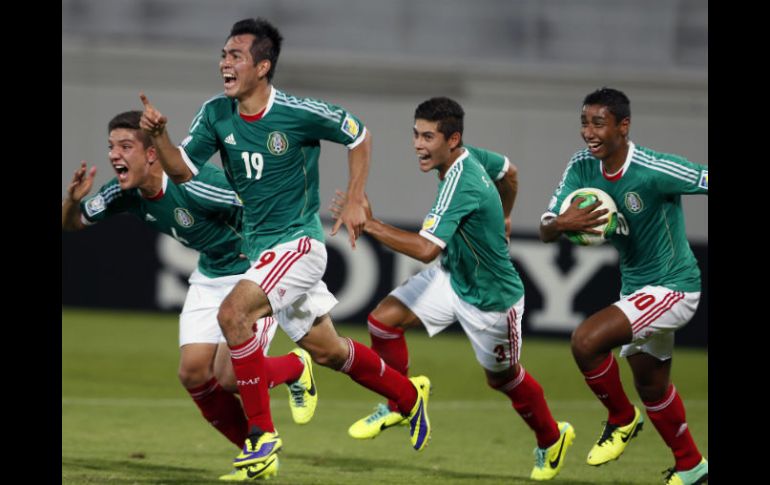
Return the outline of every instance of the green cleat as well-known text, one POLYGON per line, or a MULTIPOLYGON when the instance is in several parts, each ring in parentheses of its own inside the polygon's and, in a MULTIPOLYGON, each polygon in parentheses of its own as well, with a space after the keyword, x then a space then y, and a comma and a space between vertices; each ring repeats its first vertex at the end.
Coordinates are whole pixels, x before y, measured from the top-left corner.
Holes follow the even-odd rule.
POLYGON ((313 375, 312 360, 309 354, 304 349, 296 348, 290 351, 297 355, 304 364, 304 369, 299 379, 288 385, 289 397, 289 404, 294 422, 298 424, 307 424, 312 418, 316 408, 318 398, 317 391, 313 375))
POLYGON ((690 470, 682 471, 678 471, 673 467, 663 472, 664 473, 668 473, 665 483, 667 485, 697 485, 705 483, 708 481, 708 463, 706 459, 702 458, 701 462, 690 470))
POLYGON ((539 481, 552 479, 559 473, 564 464, 564 458, 568 449, 572 444, 576 435, 573 426, 567 422, 558 422, 557 424, 560 431, 560 437, 554 444, 546 448, 535 448, 535 465, 532 470, 530 478, 539 481))
POLYGON ((415 387, 417 391, 417 399, 408 417, 410 428, 411 443, 415 450, 420 451, 426 447, 430 438, 431 430, 430 424, 427 412, 427 408, 431 386, 430 380, 424 376, 417 376, 409 379, 415 387))
POLYGON ((408 425, 408 421, 400 412, 390 410, 388 406, 384 404, 378 404, 373 413, 357 421, 349 427, 348 432, 351 437, 358 439, 372 439, 378 436, 384 430, 390 427, 398 425, 408 425))
POLYGON ((629 441, 637 435, 642 429, 644 420, 639 409, 634 405, 634 418, 630 423, 624 426, 618 426, 607 423, 600 438, 590 451, 587 460, 588 465, 598 466, 617 459, 624 451, 629 441))
POLYGON ((277 455, 273 453, 266 462, 247 466, 235 470, 228 474, 220 476, 218 480, 227 481, 240 482, 262 480, 268 480, 278 474, 279 464, 279 459, 277 455))

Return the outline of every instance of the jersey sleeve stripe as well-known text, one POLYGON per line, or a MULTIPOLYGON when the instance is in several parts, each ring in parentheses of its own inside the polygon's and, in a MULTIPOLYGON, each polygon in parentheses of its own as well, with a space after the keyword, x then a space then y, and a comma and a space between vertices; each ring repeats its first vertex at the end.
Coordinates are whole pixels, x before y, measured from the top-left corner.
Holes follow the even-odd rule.
POLYGON ((324 118, 337 123, 341 122, 342 118, 339 114, 334 114, 326 110, 321 110, 317 108, 307 104, 293 103, 288 101, 280 100, 276 98, 275 104, 284 106, 295 109, 298 109, 310 112, 324 118))
POLYGON ((341 119, 344 113, 341 109, 333 110, 326 104, 320 101, 309 98, 300 98, 288 95, 280 91, 277 91, 277 95, 282 100, 292 104, 306 104, 322 111, 326 112, 330 116, 337 116, 341 119))
POLYGON ((203 189, 208 190, 212 192, 223 194, 229 197, 235 197, 235 192, 230 189, 226 189, 219 187, 197 180, 192 180, 185 183, 185 185, 192 185, 200 187, 203 189))
POLYGON ((109 187, 102 192, 102 196, 106 204, 108 204, 121 195, 121 189, 119 185, 115 184, 115 185, 109 187))
POLYGON ((192 186, 185 184, 184 187, 188 192, 201 198, 207 199, 213 201, 231 205, 235 205, 240 206, 240 205, 235 197, 226 197, 216 194, 211 193, 201 189, 200 187, 192 186))
POLYGON ((644 161, 637 159, 632 159, 632 163, 635 163, 645 167, 681 180, 692 183, 697 183, 699 177, 686 174, 682 174, 665 167, 649 162, 644 161))
POLYGON ((182 157, 184 161, 193 174, 193 176, 197 175, 199 172, 198 168, 195 165, 191 160, 187 154, 184 148, 180 144, 179 149, 182 157))
POLYGON ((203 104, 199 110, 193 118, 190 125, 189 132, 192 132, 196 128, 203 116, 205 109, 207 105, 215 100, 225 97, 224 93, 219 93, 221 94, 216 95, 203 103, 203 104))
POLYGON ((419 235, 427 239, 432 242, 438 246, 443 250, 446 246, 446 243, 432 234, 426 231, 422 230, 419 233, 419 235))
POLYGON ((439 201, 436 205, 436 209, 435 213, 439 215, 443 214, 446 210, 451 202, 452 197, 454 193, 462 173, 463 162, 461 159, 450 171, 447 177, 447 180, 439 195, 439 201))
POLYGON ((634 154, 639 157, 639 159, 644 161, 648 161, 653 164, 665 166, 671 169, 671 170, 681 172, 685 174, 691 174, 697 177, 700 171, 686 166, 681 164, 674 161, 668 160, 661 158, 655 158, 648 155, 642 152, 638 152, 634 154))

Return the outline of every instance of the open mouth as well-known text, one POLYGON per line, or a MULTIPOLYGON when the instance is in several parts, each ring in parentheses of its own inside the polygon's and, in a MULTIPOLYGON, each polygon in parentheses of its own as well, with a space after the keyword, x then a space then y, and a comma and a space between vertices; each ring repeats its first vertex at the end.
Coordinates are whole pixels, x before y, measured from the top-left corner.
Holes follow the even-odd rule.
POLYGON ((589 149, 592 153, 595 153, 601 148, 602 144, 599 140, 594 142, 587 142, 587 145, 589 149))
POLYGON ((223 73, 224 84, 225 88, 227 88, 231 87, 235 84, 236 80, 235 74, 227 72, 229 73, 223 73))
POLYGON ((127 179, 128 173, 128 168, 125 164, 119 163, 117 164, 113 164, 113 167, 118 177, 119 181, 124 181, 127 179))

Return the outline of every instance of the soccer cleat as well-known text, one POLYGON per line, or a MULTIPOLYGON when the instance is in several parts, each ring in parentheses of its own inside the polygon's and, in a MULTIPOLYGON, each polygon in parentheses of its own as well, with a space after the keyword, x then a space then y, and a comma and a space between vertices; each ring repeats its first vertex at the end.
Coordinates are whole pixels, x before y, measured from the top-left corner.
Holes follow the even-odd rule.
POLYGON ((624 426, 619 426, 606 423, 602 435, 588 454, 587 461, 588 465, 598 466, 617 459, 624 451, 629 441, 637 435, 642 429, 644 420, 639 409, 634 405, 634 418, 630 423, 624 426))
POLYGON ((358 439, 372 439, 379 435, 383 430, 396 425, 407 425, 409 422, 402 414, 396 411, 392 411, 386 404, 378 404, 373 413, 357 421, 349 427, 348 432, 351 437, 358 439))
POLYGON ((704 458, 702 458, 701 462, 690 470, 682 471, 678 471, 673 467, 663 472, 668 474, 665 483, 667 485, 697 485, 705 483, 708 481, 708 461, 704 458))
POLYGON ((219 477, 220 481, 229 481, 240 482, 262 480, 267 480, 277 475, 279 466, 279 460, 277 455, 273 454, 266 462, 247 466, 234 470, 230 473, 219 477))
POLYGON ((553 479, 559 472, 564 464, 564 458, 568 449, 572 444, 576 435, 573 426, 567 422, 558 422, 557 424, 560 431, 560 437, 554 444, 546 448, 542 448, 536 447, 534 451, 535 455, 535 465, 532 470, 530 478, 539 481, 553 479))
POLYGON ((240 468, 260 463, 266 463, 282 448, 282 441, 277 432, 262 432, 258 427, 254 426, 251 431, 245 442, 242 452, 233 460, 233 464, 236 468, 240 468))
POLYGON ((296 348, 290 351, 297 355, 304 364, 303 372, 298 380, 288 385, 289 397, 289 404, 294 422, 298 424, 306 424, 311 420, 314 414, 318 398, 317 391, 313 375, 312 360, 309 354, 304 349, 296 348))
POLYGON ((430 380, 425 376, 417 376, 409 379, 415 387, 417 391, 417 399, 407 419, 410 426, 410 432, 411 442, 416 451, 420 451, 426 447, 430 438, 431 428, 427 412, 427 408, 431 386, 430 380))

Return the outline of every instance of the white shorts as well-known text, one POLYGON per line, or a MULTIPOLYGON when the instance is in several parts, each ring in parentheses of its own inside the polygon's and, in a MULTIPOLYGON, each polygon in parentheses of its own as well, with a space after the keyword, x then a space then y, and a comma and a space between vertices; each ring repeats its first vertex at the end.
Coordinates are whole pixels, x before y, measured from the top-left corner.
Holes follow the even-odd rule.
POLYGON ((266 294, 272 308, 273 316, 289 337, 296 342, 306 335, 317 318, 329 312, 338 302, 321 279, 325 271, 327 259, 327 252, 324 244, 307 236, 299 239, 284 243, 262 252, 246 273, 240 275, 240 279, 247 279, 259 285, 266 294))
POLYGON ((524 296, 505 312, 484 311, 460 299, 451 286, 449 273, 438 265, 424 270, 408 279, 404 284, 393 290, 390 294, 410 309, 421 321, 431 337, 440 332, 456 321, 459 322, 470 341, 478 361, 483 368, 495 372, 503 371, 514 366, 519 361, 521 345, 521 323, 524 310, 524 296))
POLYGON ((621 300, 614 303, 627 317, 631 323, 633 335, 632 343, 622 346, 620 356, 625 357, 642 352, 652 355, 661 360, 671 359, 674 346, 674 332, 683 326, 691 320, 697 308, 700 297, 700 292, 683 292, 660 286, 646 286, 629 295, 621 296, 621 300))
MULTIPOLYGON (((218 323, 217 316, 221 303, 243 275, 235 275, 213 278, 207 277, 196 268, 189 278, 189 287, 180 317, 179 332, 179 347, 189 344, 200 343, 217 344, 225 340, 218 323)), ((272 318, 268 317, 259 320, 254 327, 266 355, 277 328, 272 318)))

